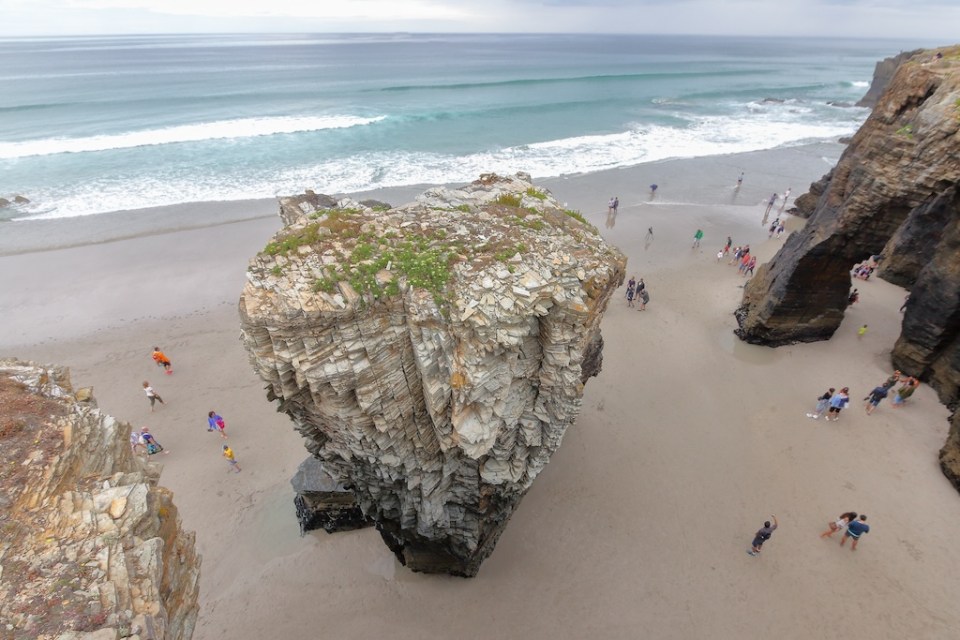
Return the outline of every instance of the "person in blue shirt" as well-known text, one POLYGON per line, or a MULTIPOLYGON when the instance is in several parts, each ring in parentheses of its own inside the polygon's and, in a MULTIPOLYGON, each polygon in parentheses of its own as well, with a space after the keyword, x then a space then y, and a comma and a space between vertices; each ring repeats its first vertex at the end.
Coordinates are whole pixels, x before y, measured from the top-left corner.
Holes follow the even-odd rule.
POLYGON ((831 421, 835 421, 839 419, 839 415, 841 411, 849 401, 849 387, 843 387, 840 391, 831 397, 829 401, 829 406, 828 413, 826 420, 831 421))
POLYGON ((888 396, 889 388, 885 386, 878 386, 870 392, 870 393, 865 399, 866 403, 865 408, 866 414, 869 415, 873 412, 882 400, 888 396))
POLYGON ((844 535, 841 539, 841 546, 844 546, 847 538, 852 538, 852 543, 851 550, 856 550, 859 539, 862 535, 869 532, 870 528, 866 523, 867 515, 861 515, 858 520, 854 520, 847 525, 847 529, 844 535))

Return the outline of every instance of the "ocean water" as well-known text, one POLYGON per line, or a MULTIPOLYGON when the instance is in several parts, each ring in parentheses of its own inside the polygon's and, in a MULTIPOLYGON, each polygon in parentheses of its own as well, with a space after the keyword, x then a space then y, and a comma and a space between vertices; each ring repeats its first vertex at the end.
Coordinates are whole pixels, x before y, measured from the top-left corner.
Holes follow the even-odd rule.
POLYGON ((0 196, 25 195, 32 203, 0 210, 0 219, 78 216, 188 202, 272 197, 310 190, 341 193, 404 185, 470 181, 483 171, 527 171, 537 178, 594 171, 672 158, 741 152, 829 139, 853 133, 869 112, 851 105, 866 92, 876 61, 913 45, 888 41, 585 35, 197 35, 0 39, 0 196))

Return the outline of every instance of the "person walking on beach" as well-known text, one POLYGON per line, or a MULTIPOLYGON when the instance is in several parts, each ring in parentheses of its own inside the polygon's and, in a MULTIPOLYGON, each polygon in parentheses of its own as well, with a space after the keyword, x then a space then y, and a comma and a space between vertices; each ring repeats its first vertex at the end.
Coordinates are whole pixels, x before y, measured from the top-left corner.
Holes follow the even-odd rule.
POLYGON ((726 243, 723 250, 724 255, 728 254, 730 251, 732 244, 732 238, 731 236, 727 236, 726 243))
POLYGON ((142 385, 147 398, 150 402, 151 412, 153 412, 155 403, 159 401, 162 404, 166 404, 161 397, 150 385, 148 381, 144 381, 142 385))
POLYGON ((866 524, 867 515, 860 515, 859 519, 851 521, 848 525, 844 535, 841 539, 840 546, 844 546, 847 538, 852 538, 852 543, 851 550, 855 552, 860 537, 870 531, 870 526, 866 524))
POLYGON ((159 347, 155 346, 152 355, 152 359, 156 362, 157 366, 163 366, 166 375, 172 374, 172 364, 169 358, 161 351, 159 347))
POLYGON ((654 194, 655 194, 658 188, 658 185, 654 183, 650 185, 651 198, 654 194))
POLYGON ((142 427, 140 434, 140 437, 145 444, 147 455, 153 455, 160 453, 168 454, 169 452, 165 450, 150 432, 147 427, 142 427))
POLYGON ((773 193, 768 202, 764 215, 764 224, 767 217, 770 213, 772 209, 778 198, 777 193, 773 193))
POLYGON ((724 256, 724 250, 722 249, 718 251, 717 256, 717 263, 719 264, 723 258, 724 256))
POLYGON ((627 297, 628 307, 633 308, 634 306, 635 288, 631 286, 628 286, 626 297, 627 297))
POLYGON ((700 247, 701 241, 704 235, 703 231, 698 228, 694 235, 694 240, 692 248, 696 248, 700 247))
POLYGON ((848 295, 848 301, 849 305, 856 304, 859 300, 859 293, 857 288, 854 288, 852 292, 848 295))
POLYGON ((919 385, 920 383, 918 379, 913 377, 909 377, 904 380, 903 385, 897 391, 894 396, 892 406, 895 408, 901 408, 905 403, 913 394, 919 385))
POLYGON ((858 515, 856 512, 845 512, 838 517, 836 521, 833 521, 828 524, 828 529, 819 535, 822 538, 828 538, 838 531, 845 529, 848 525, 856 519, 858 515))
POLYGON ((738 189, 742 186, 742 184, 744 177, 744 172, 741 172, 737 179, 736 186, 737 190, 738 189))
POLYGON ((827 409, 829 402, 835 391, 835 388, 830 388, 823 394, 817 398, 817 403, 814 412, 806 414, 806 417, 817 420, 827 409))
POLYGON ((612 204, 613 212, 614 216, 616 216, 618 212, 619 202, 619 197, 615 196, 612 204))
POLYGON ((239 473, 242 470, 239 465, 236 459, 233 451, 228 445, 224 444, 222 447, 222 454, 228 464, 228 473, 234 470, 239 473))
POLYGON ((225 422, 223 418, 214 411, 210 411, 208 414, 208 431, 218 431, 223 440, 227 438, 225 431, 225 422))
POLYGON ((782 220, 778 224, 776 231, 776 236, 778 239, 781 237, 785 230, 785 226, 782 220))
POLYGON ((145 443, 142 441, 140 432, 132 428, 130 436, 130 441, 132 452, 135 456, 140 448, 146 451, 145 443))
POLYGON ((756 256, 752 256, 749 261, 744 272, 744 276, 752 276, 757 262, 756 256))
POLYGON ((849 401, 849 387, 843 387, 840 391, 832 396, 829 401, 829 406, 828 413, 826 417, 826 421, 837 421, 839 418, 839 414, 849 401))
POLYGON ((747 551, 748 554, 755 557, 760 554, 762 546, 772 535, 773 531, 778 528, 778 522, 775 515, 771 515, 773 522, 772 526, 770 521, 765 521, 762 528, 757 531, 751 545, 751 549, 747 551))
POLYGON ((615 205, 614 207, 615 198, 611 197, 608 202, 608 215, 613 215, 615 212, 615 205))
POLYGON ((782 197, 782 202, 780 207, 780 211, 783 211, 787 203, 787 201, 789 197, 792 190, 792 188, 788 188, 784 193, 782 197))
POLYGON ((885 386, 878 386, 872 390, 868 396, 864 399, 866 403, 865 406, 866 415, 871 415, 872 413, 883 399, 886 398, 889 392, 889 388, 885 386))
POLYGON ((863 326, 858 329, 857 334, 858 339, 862 339, 867 332, 868 330, 868 326, 869 325, 865 324, 863 326))

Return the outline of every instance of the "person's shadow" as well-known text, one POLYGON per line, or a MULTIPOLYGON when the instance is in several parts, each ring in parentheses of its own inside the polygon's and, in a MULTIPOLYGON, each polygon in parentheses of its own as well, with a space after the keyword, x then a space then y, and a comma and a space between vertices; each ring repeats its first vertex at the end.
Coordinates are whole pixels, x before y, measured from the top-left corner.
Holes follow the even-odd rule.
POLYGON ((617 213, 616 211, 609 211, 606 220, 606 225, 605 223, 606 228, 614 228, 616 223, 617 213))

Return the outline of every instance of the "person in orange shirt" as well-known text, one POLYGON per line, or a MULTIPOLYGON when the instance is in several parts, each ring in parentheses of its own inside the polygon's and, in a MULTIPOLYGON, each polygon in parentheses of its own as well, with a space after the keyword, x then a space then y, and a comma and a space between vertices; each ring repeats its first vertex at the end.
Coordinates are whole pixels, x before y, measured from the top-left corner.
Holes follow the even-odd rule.
POLYGON ((152 355, 152 359, 156 362, 158 366, 162 366, 165 370, 166 375, 172 374, 172 364, 168 357, 157 347, 155 345, 152 355))

